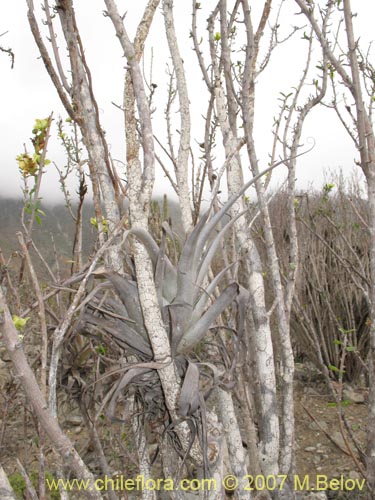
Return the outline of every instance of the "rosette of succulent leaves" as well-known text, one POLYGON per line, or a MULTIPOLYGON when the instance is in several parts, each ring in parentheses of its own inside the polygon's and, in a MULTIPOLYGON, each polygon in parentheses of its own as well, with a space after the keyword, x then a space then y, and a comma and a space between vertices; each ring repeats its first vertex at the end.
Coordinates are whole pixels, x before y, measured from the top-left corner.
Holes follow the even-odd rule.
POLYGON ((169 336, 172 357, 181 380, 181 387, 178 406, 179 422, 173 422, 165 403, 163 391, 156 368, 162 366, 156 362, 143 318, 135 272, 121 275, 103 267, 95 271, 95 278, 101 280, 88 295, 76 328, 80 334, 94 336, 102 342, 114 343, 123 350, 127 364, 108 373, 117 373, 117 379, 103 399, 100 409, 106 406, 106 416, 115 421, 118 400, 130 390, 143 410, 144 419, 152 426, 153 422, 163 422, 164 432, 172 433, 183 420, 187 421, 194 435, 202 435, 202 424, 205 420, 206 403, 215 386, 229 391, 234 385, 234 370, 238 356, 243 327, 246 292, 237 282, 227 282, 228 271, 232 264, 222 270, 210 280, 210 265, 226 232, 244 212, 230 218, 229 210, 255 179, 246 184, 238 194, 232 197, 215 213, 213 201, 185 241, 175 265, 167 254, 167 239, 172 240, 174 236, 168 224, 163 222, 161 240, 158 245, 149 232, 141 229, 128 229, 124 239, 131 235, 141 242, 147 250, 152 262, 160 312, 169 336), (222 312, 230 307, 230 322, 224 323, 222 312))

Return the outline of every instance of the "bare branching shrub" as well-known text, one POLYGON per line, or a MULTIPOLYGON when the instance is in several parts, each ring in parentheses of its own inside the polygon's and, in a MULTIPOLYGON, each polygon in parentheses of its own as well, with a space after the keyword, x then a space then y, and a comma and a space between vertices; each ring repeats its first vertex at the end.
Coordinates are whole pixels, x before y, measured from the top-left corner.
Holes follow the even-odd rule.
MULTIPOLYGON (((292 324, 294 351, 297 358, 305 357, 313 362, 321 372, 328 371, 331 377, 337 379, 345 340, 346 358, 344 380, 358 382, 362 374, 366 373, 366 356, 368 351, 369 313, 368 293, 369 259, 369 238, 367 230, 367 220, 366 201, 363 197, 358 186, 354 181, 345 184, 341 178, 336 183, 326 183, 321 192, 300 193, 295 200, 298 217, 298 232, 300 263, 295 297, 293 303, 292 324)), ((284 251, 288 238, 285 222, 285 197, 282 193, 275 198, 273 214, 275 228, 278 228, 278 247, 285 274, 292 265, 284 251)))

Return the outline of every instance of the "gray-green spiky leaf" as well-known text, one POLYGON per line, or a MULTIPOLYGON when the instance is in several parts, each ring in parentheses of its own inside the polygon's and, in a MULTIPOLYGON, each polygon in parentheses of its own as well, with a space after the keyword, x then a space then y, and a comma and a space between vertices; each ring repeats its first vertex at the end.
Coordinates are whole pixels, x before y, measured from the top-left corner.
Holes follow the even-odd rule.
POLYGON ((226 307, 228 307, 238 294, 239 288, 236 283, 233 283, 224 290, 216 300, 208 309, 198 321, 192 325, 183 336, 178 346, 177 352, 181 353, 190 351, 195 346, 203 339, 214 322, 220 315, 226 307))

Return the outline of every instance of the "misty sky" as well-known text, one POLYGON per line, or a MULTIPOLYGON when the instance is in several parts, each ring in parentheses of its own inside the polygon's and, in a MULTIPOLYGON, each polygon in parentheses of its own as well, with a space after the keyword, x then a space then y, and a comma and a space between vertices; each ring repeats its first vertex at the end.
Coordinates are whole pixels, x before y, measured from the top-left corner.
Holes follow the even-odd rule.
MULTIPOLYGON (((8 2, 2 13, 0 33, 9 32, 0 38, 0 44, 5 48, 11 47, 15 54, 15 67, 11 71, 8 56, 0 52, 1 82, 1 109, 0 120, 1 142, 0 177, 0 195, 20 196, 22 184, 15 157, 24 151, 24 144, 31 153, 31 131, 35 118, 47 117, 53 111, 56 119, 59 115, 66 119, 66 114, 59 102, 57 94, 44 68, 28 26, 26 0, 8 2)), ((86 50, 86 56, 93 75, 94 89, 100 110, 102 122, 113 158, 124 161, 125 153, 122 112, 111 103, 122 104, 124 66, 126 62, 110 21, 103 16, 104 4, 103 0, 75 1, 78 23, 86 50)), ((279 91, 286 93, 297 84, 304 61, 303 47, 300 43, 301 33, 275 52, 270 66, 258 81, 255 137, 261 168, 266 168, 271 147, 273 118, 277 113, 279 91)), ((318 188, 323 182, 323 169, 342 169, 347 173, 354 169, 355 151, 343 128, 335 117, 333 112, 320 108, 308 118, 302 139, 307 145, 312 137, 316 145, 312 152, 300 159, 297 174, 300 187, 307 187, 312 181, 318 188)), ((180 48, 187 72, 193 125, 192 140, 194 145, 203 140, 203 122, 202 115, 206 110, 208 95, 203 85, 189 35, 191 19, 191 1, 176 2, 176 22, 180 48)), ((161 141, 165 141, 164 110, 167 92, 166 83, 166 64, 170 60, 163 29, 163 18, 159 7, 145 53, 146 58, 145 73, 148 79, 152 60, 152 82, 158 85, 155 96, 154 129, 161 141)), ((360 8, 356 21, 357 34, 364 48, 371 41, 375 11, 375 2, 353 2, 353 8, 360 8)), ((124 0, 118 2, 120 12, 127 11, 126 24, 131 37, 146 1, 131 2, 124 0)), ((50 165, 43 180, 42 195, 45 200, 54 201, 61 197, 54 166, 50 165)), ((302 23, 301 16, 294 15, 297 10, 292 0, 287 0, 287 7, 282 18, 282 25, 287 33, 290 26, 302 23)), ((64 167, 64 157, 56 139, 52 139, 47 157, 64 167)), ((161 172, 157 175, 156 192, 161 193, 170 190, 161 172)), ((62 54, 66 54, 62 38, 58 38, 62 54)), ((205 0, 201 4, 213 7, 216 2, 205 0)), ((203 21, 201 34, 205 37, 203 21)), ((208 15, 202 14, 202 22, 208 15)))

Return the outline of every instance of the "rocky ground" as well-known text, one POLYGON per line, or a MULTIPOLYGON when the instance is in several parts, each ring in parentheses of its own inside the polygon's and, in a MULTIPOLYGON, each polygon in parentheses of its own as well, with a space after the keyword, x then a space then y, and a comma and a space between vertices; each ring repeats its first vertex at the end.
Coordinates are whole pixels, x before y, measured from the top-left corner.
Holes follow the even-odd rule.
MULTIPOLYGON (((303 493, 301 497, 319 500, 323 498, 334 499, 359 499, 363 496, 358 487, 351 490, 354 481, 361 481, 362 477, 351 455, 358 456, 358 452, 351 446, 352 452, 349 452, 341 433, 337 412, 337 407, 333 406, 321 376, 309 366, 296 364, 295 397, 296 444, 296 474, 303 490, 303 482, 308 478, 310 488, 318 486, 317 481, 321 481, 320 486, 323 487, 325 478, 335 488, 338 484, 338 489, 328 489, 325 493, 303 493), (335 479, 339 479, 339 483, 331 483, 335 479)), ((1 423, 0 428, 1 447, 0 452, 0 462, 8 474, 17 473, 16 457, 28 465, 28 470, 36 469, 37 446, 30 414, 24 409, 23 398, 14 384, 9 384, 7 363, 0 366, 0 381, 3 396, 0 400, 1 423)), ((367 395, 364 389, 345 386, 345 399, 350 400, 350 404, 344 408, 349 430, 359 445, 364 449, 366 437, 367 395)), ((65 428, 70 437, 76 442, 78 449, 85 449, 88 438, 79 415, 66 414, 65 428)))
MULTIPOLYGON (((326 497, 340 499, 360 499, 363 495, 358 488, 346 492, 344 487, 351 488, 354 481, 361 481, 362 477, 352 457, 348 451, 340 429, 337 407, 332 405, 332 399, 329 395, 322 377, 311 369, 303 365, 296 365, 295 390, 296 448, 296 470, 300 478, 308 476, 313 487, 318 476, 326 476, 328 480, 338 478, 341 482, 338 490, 327 490, 326 497)), ((350 402, 343 410, 349 429, 359 446, 364 450, 366 441, 367 391, 362 388, 354 388, 345 384, 344 397, 346 401, 350 402)), ((350 442, 354 457, 359 456, 354 446, 350 442)))

